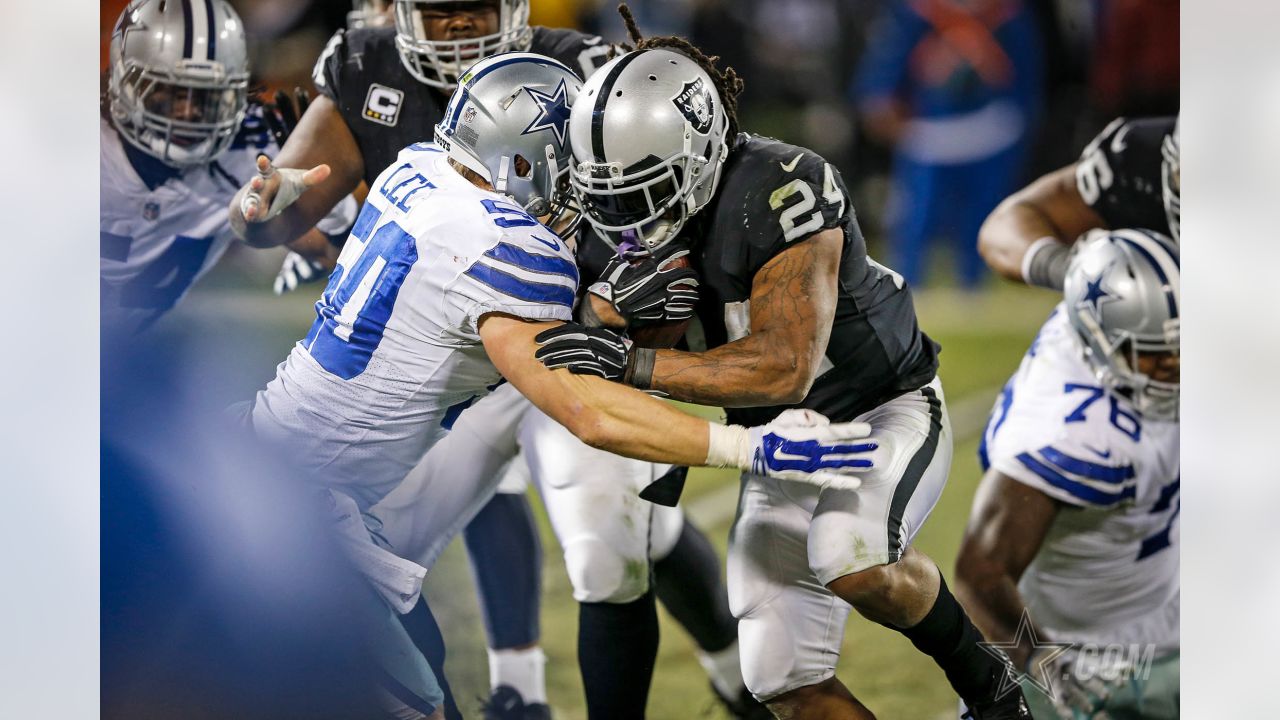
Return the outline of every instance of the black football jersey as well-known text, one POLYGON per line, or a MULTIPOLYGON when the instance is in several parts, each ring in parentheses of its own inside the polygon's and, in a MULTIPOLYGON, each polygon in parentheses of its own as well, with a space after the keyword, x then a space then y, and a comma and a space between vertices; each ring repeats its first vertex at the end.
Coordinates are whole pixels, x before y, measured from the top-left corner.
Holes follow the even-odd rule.
POLYGON ((1147 228, 1167 235, 1171 234, 1163 202, 1161 176, 1162 161, 1161 146, 1164 139, 1174 129, 1175 117, 1130 120, 1119 118, 1113 121, 1084 149, 1076 167, 1077 188, 1084 201, 1102 217, 1110 228, 1147 228))
MULTIPOLYGON (((728 421, 749 426, 766 423, 791 406, 814 409, 836 422, 849 420, 897 396, 929 383, 937 373, 939 347, 919 329, 910 292, 900 275, 870 259, 841 176, 835 168, 814 152, 773 139, 741 134, 725 165, 717 193, 711 204, 688 222, 679 239, 691 243, 693 264, 701 279, 698 318, 708 349, 742 338, 749 332, 751 290, 755 274, 780 252, 824 229, 842 227, 845 242, 839 270, 838 301, 826 355, 810 393, 797 405, 727 409, 728 421)), ((579 237, 589 238, 579 255, 586 274, 596 276, 612 251, 586 229, 579 237)))
MULTIPOLYGON (((364 160, 364 179, 371 184, 381 171, 393 163, 400 150, 413 143, 432 140, 435 126, 441 118, 450 96, 418 81, 403 65, 395 44, 396 32, 394 27, 339 31, 332 37, 317 62, 313 75, 317 90, 333 101, 353 134, 364 160)), ((585 77, 605 63, 609 46, 598 37, 584 34, 575 30, 534 27, 529 51, 554 58, 585 77)))

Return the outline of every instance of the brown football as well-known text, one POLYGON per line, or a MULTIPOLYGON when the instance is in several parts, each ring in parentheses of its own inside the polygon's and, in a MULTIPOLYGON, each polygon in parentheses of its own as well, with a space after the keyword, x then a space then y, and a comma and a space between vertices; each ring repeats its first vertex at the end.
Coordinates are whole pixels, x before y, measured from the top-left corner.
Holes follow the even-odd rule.
MULTIPOLYGON (((637 346, 646 348, 659 349, 668 349, 674 347, 684 336, 690 320, 672 321, 653 322, 635 325, 629 330, 628 335, 637 346)), ((691 263, 686 255, 665 262, 661 268, 666 269, 674 267, 690 267, 691 263)))

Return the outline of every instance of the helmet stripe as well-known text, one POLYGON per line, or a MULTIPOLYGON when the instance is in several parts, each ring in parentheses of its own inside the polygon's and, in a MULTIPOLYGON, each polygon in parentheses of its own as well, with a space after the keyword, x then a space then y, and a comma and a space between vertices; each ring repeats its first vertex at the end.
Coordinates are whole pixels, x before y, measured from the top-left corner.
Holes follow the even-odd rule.
POLYGON ((216 41, 217 33, 215 25, 214 0, 203 0, 206 12, 207 54, 207 59, 211 61, 215 60, 216 54, 216 41))
POLYGON ((562 63, 551 58, 528 53, 513 53, 509 56, 495 62, 470 78, 465 85, 459 87, 456 91, 449 108, 445 109, 451 114, 446 122, 442 122, 441 126, 451 131, 456 130, 458 120, 462 113, 463 108, 470 93, 470 89, 475 83, 486 75, 502 67, 521 62, 529 62, 540 65, 561 69, 576 77, 575 73, 562 63))
POLYGON ((592 141, 592 149, 596 162, 605 162, 606 158, 604 146, 604 113, 605 105, 615 83, 625 68, 641 54, 637 52, 632 52, 622 57, 603 80, 596 98, 593 110, 591 131, 592 141))
POLYGON ((183 46, 183 59, 192 59, 193 51, 194 34, 193 27, 193 10, 191 4, 191 0, 182 0, 183 22, 184 33, 183 46))
MULTIPOLYGON (((1127 243, 1139 252, 1152 266, 1163 285, 1166 298, 1171 318, 1179 318, 1178 305, 1171 281, 1163 266, 1149 250, 1143 244, 1121 234, 1115 234, 1114 237, 1127 243)), ((1149 241, 1160 247, 1159 243, 1153 240, 1149 241)))

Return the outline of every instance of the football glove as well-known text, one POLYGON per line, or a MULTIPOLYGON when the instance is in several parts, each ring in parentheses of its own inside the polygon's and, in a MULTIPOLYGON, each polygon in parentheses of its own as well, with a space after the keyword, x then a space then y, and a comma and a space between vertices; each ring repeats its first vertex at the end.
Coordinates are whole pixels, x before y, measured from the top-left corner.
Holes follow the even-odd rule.
POLYGON ((329 274, 325 266, 317 262, 311 260, 296 252, 288 252, 273 285, 275 295, 282 295, 292 291, 301 285, 316 282, 323 279, 329 274))
POLYGON ((685 321, 692 318, 698 298, 698 280, 693 268, 669 264, 690 254, 686 248, 664 255, 648 257, 634 263, 615 255, 605 267, 600 280, 590 286, 589 292, 600 297, 610 304, 616 312, 629 322, 685 321))
POLYGON ((605 328, 591 328, 574 323, 566 323, 536 335, 535 340, 540 346, 534 356, 550 369, 564 368, 575 374, 593 375, 617 382, 624 382, 633 343, 624 334, 605 328))
POLYGON ((791 409, 784 412, 767 425, 749 428, 752 473, 780 479, 804 482, 824 489, 855 490, 863 484, 857 473, 864 473, 876 467, 873 456, 880 443, 870 439, 871 425, 861 422, 831 423, 824 415, 808 409, 791 409))

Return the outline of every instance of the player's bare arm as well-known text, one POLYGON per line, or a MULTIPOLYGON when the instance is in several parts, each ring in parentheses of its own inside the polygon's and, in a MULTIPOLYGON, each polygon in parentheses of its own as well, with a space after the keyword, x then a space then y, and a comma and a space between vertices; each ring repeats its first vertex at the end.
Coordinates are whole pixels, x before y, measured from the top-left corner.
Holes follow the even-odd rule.
MULTIPOLYGON (((1005 278, 1019 282, 1027 282, 1027 253, 1041 238, 1051 238, 1067 246, 1073 244, 1080 235, 1094 228, 1106 227, 1106 222, 1082 199, 1076 183, 1076 163, 1043 176, 1007 198, 989 215, 980 230, 978 241, 979 250, 989 266, 1005 278)), ((1065 269, 1065 252, 1061 262, 1065 269)))
POLYGON ((258 159, 258 173, 232 200, 229 210, 232 226, 253 247, 270 247, 294 241, 317 223, 339 202, 356 188, 362 178, 364 166, 359 147, 332 100, 320 95, 309 106, 276 158, 272 161, 264 156, 258 159), (280 169, 309 169, 296 181, 302 183, 301 192, 294 201, 276 215, 267 217, 285 178, 280 169))
POLYGON ((719 407, 747 407, 800 402, 809 391, 827 347, 837 300, 837 276, 843 243, 842 229, 831 227, 791 246, 764 265, 754 278, 750 302, 750 335, 705 352, 657 351, 650 386, 680 400, 719 407))
POLYGON ((637 390, 596 377, 548 369, 535 359, 536 335, 560 323, 527 321, 507 314, 491 313, 480 319, 480 335, 488 355, 501 374, 533 403, 589 445, 633 458, 695 466, 706 464, 707 459, 709 422, 679 411, 637 390))
MULTIPOLYGON (((1059 503, 1043 493, 992 469, 984 477, 977 492, 972 513, 963 538, 956 565, 956 594, 986 638, 999 642, 1006 642, 1014 637, 1026 607, 1016 585, 1038 552, 1059 509, 1059 503)), ((1026 665, 1031 648, 1019 646, 1008 653, 1018 668, 1026 665)), ((1046 633, 1037 632, 1037 637, 1044 638, 1046 633)))

